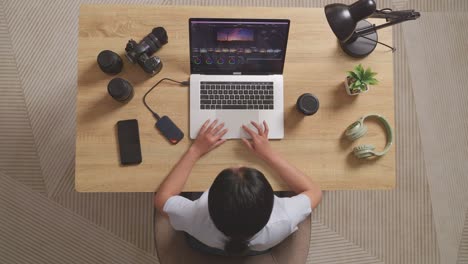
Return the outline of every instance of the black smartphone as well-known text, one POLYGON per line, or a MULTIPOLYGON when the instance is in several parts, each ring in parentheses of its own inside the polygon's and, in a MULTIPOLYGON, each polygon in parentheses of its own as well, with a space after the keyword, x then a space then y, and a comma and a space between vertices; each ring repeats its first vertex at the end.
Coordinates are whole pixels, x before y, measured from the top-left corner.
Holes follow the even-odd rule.
POLYGON ((122 165, 138 164, 142 162, 142 158, 141 151, 139 133, 138 122, 135 118, 131 120, 122 120, 117 122, 117 129, 119 145, 120 155, 120 161, 122 165))

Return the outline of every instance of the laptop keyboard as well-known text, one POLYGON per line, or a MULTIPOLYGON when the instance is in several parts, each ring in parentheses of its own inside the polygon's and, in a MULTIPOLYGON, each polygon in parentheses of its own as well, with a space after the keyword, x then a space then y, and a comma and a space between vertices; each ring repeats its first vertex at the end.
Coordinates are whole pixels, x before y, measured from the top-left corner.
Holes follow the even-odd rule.
POLYGON ((274 109, 273 82, 200 82, 200 109, 208 110, 209 109, 252 109, 267 110, 274 109))

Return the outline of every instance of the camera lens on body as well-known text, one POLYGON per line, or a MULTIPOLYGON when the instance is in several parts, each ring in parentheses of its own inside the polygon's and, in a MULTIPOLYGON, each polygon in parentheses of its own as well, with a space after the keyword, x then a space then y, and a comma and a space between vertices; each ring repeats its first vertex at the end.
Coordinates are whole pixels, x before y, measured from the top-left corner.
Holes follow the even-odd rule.
POLYGON ((167 33, 165 29, 161 27, 158 27, 153 29, 151 33, 146 36, 146 37, 142 40, 147 42, 151 49, 150 48, 147 52, 148 57, 149 56, 151 55, 164 45, 168 43, 168 38, 167 33))

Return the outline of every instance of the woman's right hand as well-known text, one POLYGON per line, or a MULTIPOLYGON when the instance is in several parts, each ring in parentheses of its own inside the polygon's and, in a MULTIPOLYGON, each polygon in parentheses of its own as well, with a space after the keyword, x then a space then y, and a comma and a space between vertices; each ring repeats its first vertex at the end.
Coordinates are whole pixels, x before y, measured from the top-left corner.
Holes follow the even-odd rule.
POLYGON ((189 150, 192 150, 197 156, 199 158, 222 144, 227 140, 221 138, 227 133, 228 129, 223 129, 225 123, 218 124, 218 120, 214 120, 211 124, 209 119, 201 127, 196 139, 194 141, 189 150))
POLYGON ((267 123, 263 120, 263 127, 257 123, 252 121, 251 124, 257 129, 257 133, 244 125, 241 127, 251 136, 252 140, 250 141, 244 138, 242 140, 246 146, 248 148, 254 153, 258 156, 264 160, 266 160, 274 154, 273 150, 270 145, 268 140, 268 136, 269 130, 267 123))

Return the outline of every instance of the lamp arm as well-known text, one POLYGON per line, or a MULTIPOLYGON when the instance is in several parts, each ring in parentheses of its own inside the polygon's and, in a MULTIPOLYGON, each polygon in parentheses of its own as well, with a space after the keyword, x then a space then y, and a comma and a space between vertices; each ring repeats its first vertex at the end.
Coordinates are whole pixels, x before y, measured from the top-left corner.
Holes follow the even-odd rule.
POLYGON ((373 18, 383 18, 387 20, 388 21, 402 18, 406 18, 406 20, 413 20, 420 17, 420 13, 413 10, 407 10, 393 11, 392 9, 386 8, 385 9, 377 10, 370 16, 368 17, 373 18))
POLYGON ((410 20, 414 20, 420 17, 420 13, 413 10, 392 11, 391 9, 381 9, 383 10, 378 10, 373 13, 369 18, 382 18, 387 20, 387 23, 383 24, 377 26, 373 25, 369 27, 357 30, 354 32, 353 37, 358 37, 367 35, 372 33, 380 29, 410 20))

